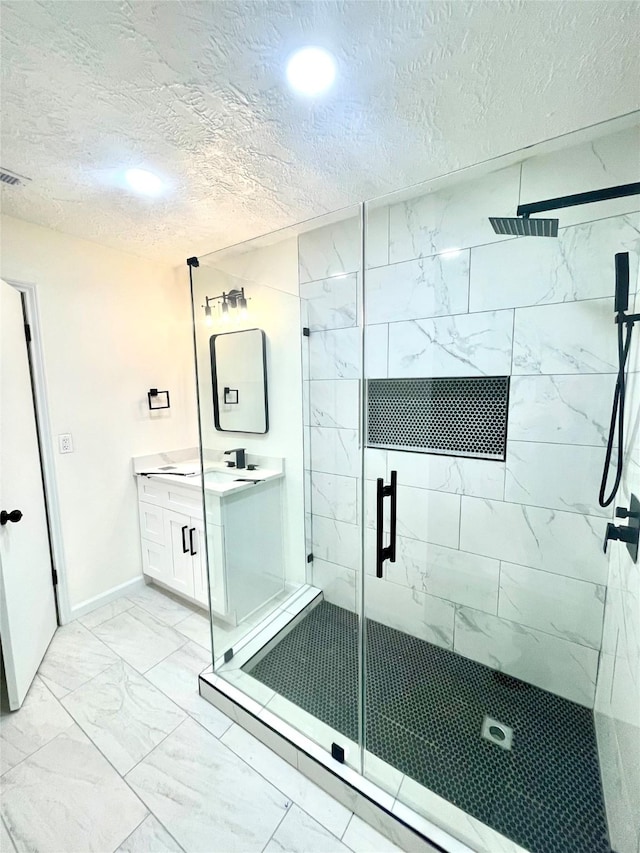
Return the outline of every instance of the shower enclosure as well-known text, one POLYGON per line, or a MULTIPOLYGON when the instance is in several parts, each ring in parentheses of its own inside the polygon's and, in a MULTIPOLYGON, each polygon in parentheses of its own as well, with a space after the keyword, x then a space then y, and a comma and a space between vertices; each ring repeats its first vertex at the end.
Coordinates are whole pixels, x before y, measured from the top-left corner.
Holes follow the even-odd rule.
MULTIPOLYGON (((627 378, 626 456, 621 486, 613 505, 602 509, 598 500, 617 366, 614 314, 615 253, 630 253, 630 311, 639 311, 640 195, 561 211, 557 238, 513 238, 493 232, 488 216, 512 217, 518 204, 637 180, 638 126, 619 122, 357 206, 203 257, 191 268, 213 640, 213 669, 201 677, 201 691, 273 746, 281 736, 295 744, 299 768, 316 777, 321 764, 390 814, 446 850, 528 850, 534 853, 635 853, 639 842, 640 567, 621 541, 602 548, 607 524, 640 493, 640 362, 637 338, 631 347, 627 378), (246 328, 264 331, 269 430, 225 434, 214 414, 216 362, 210 337, 246 328), (222 500, 206 490, 207 472, 239 456, 230 451, 245 451, 232 476, 250 486, 222 500), (247 548, 225 549, 231 524, 243 530, 247 548), (234 292, 245 295, 247 311, 218 308, 234 292)), ((220 405, 233 417, 252 390, 234 389, 232 373, 220 405)))

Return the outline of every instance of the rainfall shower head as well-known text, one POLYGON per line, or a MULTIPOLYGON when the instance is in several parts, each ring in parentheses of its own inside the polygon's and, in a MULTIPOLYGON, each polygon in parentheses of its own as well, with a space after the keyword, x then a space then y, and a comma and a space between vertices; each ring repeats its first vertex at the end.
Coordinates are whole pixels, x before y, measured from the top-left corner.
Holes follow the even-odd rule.
POLYGON ((530 203, 519 205, 516 211, 516 217, 488 217, 496 234, 510 236, 557 237, 559 220, 554 218, 530 218, 531 214, 543 213, 568 207, 635 195, 640 195, 640 182, 612 187, 530 203))
POLYGON ((559 221, 558 219, 549 219, 522 217, 488 217, 496 234, 514 236, 557 237, 559 221))

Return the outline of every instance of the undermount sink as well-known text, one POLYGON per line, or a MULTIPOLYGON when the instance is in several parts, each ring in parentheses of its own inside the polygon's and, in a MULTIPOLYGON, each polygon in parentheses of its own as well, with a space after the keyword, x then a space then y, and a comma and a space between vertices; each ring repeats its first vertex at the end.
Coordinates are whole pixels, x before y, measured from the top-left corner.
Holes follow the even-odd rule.
POLYGON ((229 493, 237 490, 250 488, 272 479, 282 477, 282 472, 267 469, 251 470, 247 468, 238 469, 234 467, 229 469, 211 468, 205 468, 204 477, 205 488, 209 491, 220 495, 229 493))
POLYGON ((231 472, 216 470, 205 469, 205 481, 207 484, 212 483, 218 483, 227 484, 237 479, 238 479, 238 473, 235 469, 231 472))

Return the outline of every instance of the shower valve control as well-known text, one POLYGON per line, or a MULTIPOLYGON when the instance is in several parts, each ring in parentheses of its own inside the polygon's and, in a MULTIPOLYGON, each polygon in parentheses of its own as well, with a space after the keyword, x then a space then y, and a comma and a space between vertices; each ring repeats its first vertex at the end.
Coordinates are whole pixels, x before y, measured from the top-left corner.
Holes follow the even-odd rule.
POLYGON ((638 552, 640 537, 640 502, 635 495, 631 495, 630 506, 628 510, 625 506, 616 508, 615 515, 618 518, 625 518, 629 519, 628 525, 616 525, 611 522, 607 523, 603 545, 603 551, 607 554, 607 547, 610 540, 620 541, 626 544, 628 550, 633 562, 637 562, 638 552))
POLYGON ((625 507, 617 507, 615 511, 615 516, 618 518, 638 518, 638 512, 634 513, 633 511, 628 509, 625 507))

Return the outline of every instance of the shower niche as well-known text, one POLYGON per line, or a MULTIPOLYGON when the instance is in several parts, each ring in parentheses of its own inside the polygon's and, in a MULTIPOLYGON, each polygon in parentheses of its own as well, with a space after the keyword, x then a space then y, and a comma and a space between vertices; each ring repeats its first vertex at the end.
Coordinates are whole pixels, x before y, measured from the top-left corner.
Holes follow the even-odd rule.
POLYGON ((485 377, 387 379, 371 379, 367 381, 367 445, 371 447, 505 461, 506 448, 509 384, 509 376, 485 377))

